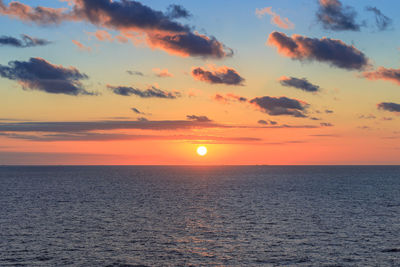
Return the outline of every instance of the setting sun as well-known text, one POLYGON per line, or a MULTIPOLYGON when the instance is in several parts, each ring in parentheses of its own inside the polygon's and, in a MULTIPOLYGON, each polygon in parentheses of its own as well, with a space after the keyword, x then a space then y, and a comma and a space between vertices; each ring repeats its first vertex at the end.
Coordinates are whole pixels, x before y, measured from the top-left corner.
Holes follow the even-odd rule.
POLYGON ((197 149, 197 154, 201 156, 205 156, 207 153, 207 148, 204 146, 199 146, 197 149))

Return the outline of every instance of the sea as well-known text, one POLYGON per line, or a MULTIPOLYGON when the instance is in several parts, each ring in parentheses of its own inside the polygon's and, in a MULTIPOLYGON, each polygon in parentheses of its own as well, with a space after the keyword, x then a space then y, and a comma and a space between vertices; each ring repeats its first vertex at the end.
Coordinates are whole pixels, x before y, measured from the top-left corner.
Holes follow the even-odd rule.
POLYGON ((1 166, 0 171, 0 266, 400 266, 400 166, 1 166))

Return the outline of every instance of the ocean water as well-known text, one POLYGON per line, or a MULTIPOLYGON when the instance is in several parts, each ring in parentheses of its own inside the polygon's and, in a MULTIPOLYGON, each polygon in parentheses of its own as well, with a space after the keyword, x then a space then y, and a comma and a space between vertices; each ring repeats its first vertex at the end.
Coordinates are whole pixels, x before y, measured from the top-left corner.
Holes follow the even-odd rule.
POLYGON ((101 167, 0 167, 0 266, 400 266, 400 167, 323 166, 164 167, 158 166, 107 166, 101 167))

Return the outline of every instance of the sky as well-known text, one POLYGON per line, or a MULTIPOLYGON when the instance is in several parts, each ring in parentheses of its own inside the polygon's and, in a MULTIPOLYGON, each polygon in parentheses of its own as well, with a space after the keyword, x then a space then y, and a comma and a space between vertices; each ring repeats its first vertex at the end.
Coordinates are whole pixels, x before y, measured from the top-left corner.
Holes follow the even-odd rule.
POLYGON ((201 165, 304 164, 308 165, 363 164, 400 164, 400 25, 396 17, 400 2, 393 0, 381 1, 297 0, 232 1, 100 0, 66 0, 0 1, 0 165, 201 165), (196 150, 201 144, 209 149, 206 156, 197 155, 196 150))

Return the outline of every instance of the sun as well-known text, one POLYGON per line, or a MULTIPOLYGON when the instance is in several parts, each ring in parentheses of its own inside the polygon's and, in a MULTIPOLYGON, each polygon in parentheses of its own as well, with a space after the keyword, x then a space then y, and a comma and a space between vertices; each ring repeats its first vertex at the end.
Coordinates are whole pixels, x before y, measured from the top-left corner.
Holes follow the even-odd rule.
POLYGON ((205 156, 207 153, 207 148, 204 146, 199 146, 197 149, 197 154, 200 156, 205 156))

